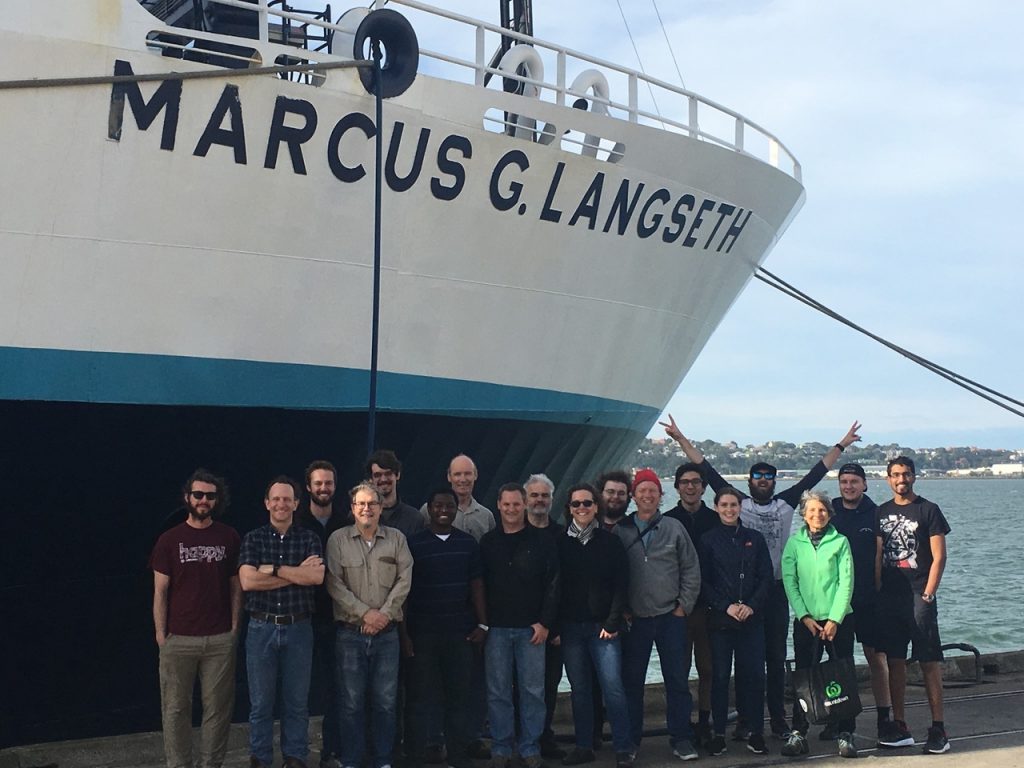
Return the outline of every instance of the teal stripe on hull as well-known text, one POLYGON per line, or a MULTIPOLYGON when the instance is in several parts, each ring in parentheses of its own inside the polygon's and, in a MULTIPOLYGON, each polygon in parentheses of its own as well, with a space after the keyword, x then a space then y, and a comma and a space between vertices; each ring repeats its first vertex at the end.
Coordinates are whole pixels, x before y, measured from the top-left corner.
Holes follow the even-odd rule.
MULTIPOLYGON (((367 408, 369 373, 363 370, 310 365, 156 355, 0 347, 0 399, 162 405, 260 407, 318 410, 359 411, 367 408)), ((461 416, 472 418, 509 418, 627 428, 645 432, 659 413, 654 408, 595 396, 381 371, 378 383, 378 407, 380 411, 461 416)))

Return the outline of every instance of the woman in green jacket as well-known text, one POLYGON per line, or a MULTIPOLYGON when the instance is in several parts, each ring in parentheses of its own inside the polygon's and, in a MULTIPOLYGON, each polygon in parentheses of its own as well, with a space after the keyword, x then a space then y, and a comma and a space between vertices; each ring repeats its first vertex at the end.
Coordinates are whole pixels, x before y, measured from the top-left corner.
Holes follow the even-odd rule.
MULTIPOLYGON (((795 615, 793 641, 797 669, 807 668, 818 662, 827 643, 830 658, 853 657, 854 631, 851 603, 853 587, 853 558, 848 540, 831 525, 832 509, 828 496, 820 491, 805 491, 802 496, 797 510, 805 523, 786 543, 782 556, 782 576, 787 597, 795 615)), ((784 755, 794 756, 809 752, 806 738, 808 726, 805 715, 799 706, 794 704, 793 733, 781 750, 784 755)), ((832 724, 838 732, 839 754, 844 757, 857 757, 852 735, 855 729, 855 721, 851 719, 832 724)))

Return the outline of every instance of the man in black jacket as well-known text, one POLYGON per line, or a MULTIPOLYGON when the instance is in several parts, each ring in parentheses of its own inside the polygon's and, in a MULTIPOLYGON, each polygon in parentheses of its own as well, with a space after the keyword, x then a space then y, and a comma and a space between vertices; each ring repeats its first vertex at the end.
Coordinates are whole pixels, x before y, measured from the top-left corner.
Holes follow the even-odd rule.
POLYGON ((491 768, 509 768, 515 739, 515 718, 511 692, 514 678, 517 682, 521 728, 517 750, 527 768, 538 768, 542 765, 539 744, 545 717, 544 687, 545 643, 557 617, 559 590, 559 562, 554 538, 526 523, 526 492, 523 486, 512 483, 501 486, 498 499, 500 525, 481 539, 481 558, 490 626, 485 650, 488 705, 492 739, 491 768))

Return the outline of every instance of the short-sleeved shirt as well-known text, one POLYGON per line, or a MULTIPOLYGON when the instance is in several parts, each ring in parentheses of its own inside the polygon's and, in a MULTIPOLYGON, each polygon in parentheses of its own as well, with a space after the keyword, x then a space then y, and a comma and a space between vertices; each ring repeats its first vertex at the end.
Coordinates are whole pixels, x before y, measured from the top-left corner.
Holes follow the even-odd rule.
POLYGON ((448 536, 443 539, 429 530, 423 530, 408 539, 408 545, 413 558, 412 586, 406 606, 406 621, 411 631, 438 632, 469 632, 477 622, 471 608, 469 582, 482 576, 479 546, 470 534, 453 528, 448 536))
POLYGON ((891 500, 880 505, 877 512, 878 534, 882 541, 882 588, 884 593, 887 589, 906 591, 907 587, 917 592, 922 591, 926 584, 933 559, 931 549, 930 538, 935 535, 946 535, 952 530, 938 506, 918 495, 911 504, 899 505, 891 500))
MULTIPOLYGON (((323 556, 320 538, 313 531, 293 523, 282 536, 270 523, 247 533, 242 542, 239 565, 249 565, 256 568, 265 564, 294 567, 299 565, 307 558, 313 555, 323 556)), ((246 593, 246 609, 252 612, 260 612, 275 615, 290 615, 313 612, 315 607, 315 586, 289 584, 277 589, 261 591, 250 591, 246 593)))
POLYGON ((205 636, 230 632, 232 623, 231 592, 231 579, 236 575, 240 543, 240 536, 231 526, 215 521, 207 527, 199 529, 182 522, 160 536, 153 551, 150 563, 153 570, 169 577, 167 633, 189 636, 205 636))

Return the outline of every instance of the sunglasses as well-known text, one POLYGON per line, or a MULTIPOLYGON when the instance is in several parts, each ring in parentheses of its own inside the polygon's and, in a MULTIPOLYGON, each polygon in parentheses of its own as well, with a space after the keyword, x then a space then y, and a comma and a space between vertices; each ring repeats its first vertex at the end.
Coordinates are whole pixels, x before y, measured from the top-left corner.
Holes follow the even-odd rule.
POLYGON ((765 472, 755 471, 750 473, 750 478, 756 480, 760 479, 773 480, 775 479, 776 475, 774 472, 765 472))
POLYGON ((575 509, 580 507, 589 508, 594 507, 595 503, 591 498, 586 500, 574 500, 569 502, 570 507, 575 509))
POLYGON ((218 496, 218 491, 205 491, 191 490, 190 495, 194 500, 199 501, 205 499, 212 501, 216 500, 218 496))
POLYGON ((702 480, 698 479, 680 479, 678 485, 697 486, 702 484, 702 480))

